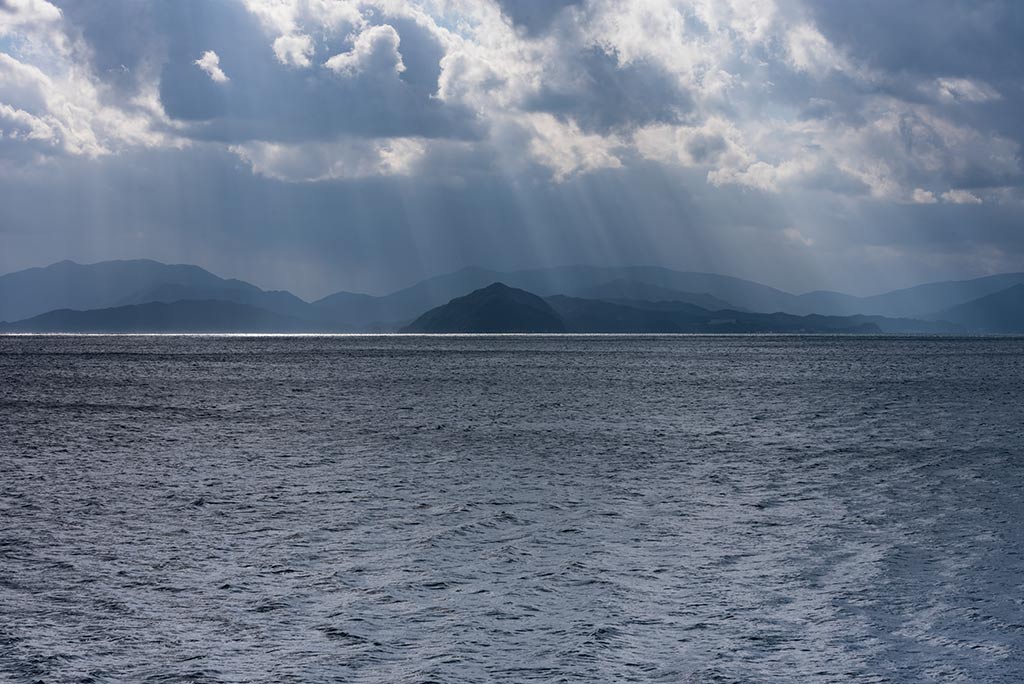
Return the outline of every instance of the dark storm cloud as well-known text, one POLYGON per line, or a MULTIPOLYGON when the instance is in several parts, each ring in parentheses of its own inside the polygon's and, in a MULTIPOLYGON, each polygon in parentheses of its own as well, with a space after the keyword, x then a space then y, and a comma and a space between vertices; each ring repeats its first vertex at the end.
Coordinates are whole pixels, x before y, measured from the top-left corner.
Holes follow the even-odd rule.
POLYGON ((535 35, 543 32, 549 28, 559 13, 568 7, 582 5, 584 0, 497 0, 503 13, 518 27, 530 35, 535 35))
POLYGON ((420 136, 465 139, 479 137, 480 127, 472 113, 462 106, 445 104, 434 96, 444 50, 435 37, 411 20, 380 15, 378 22, 392 26, 400 36, 399 48, 405 70, 366 71, 353 75, 339 75, 321 66, 330 56, 352 49, 346 35, 352 27, 338 29, 336 38, 317 43, 311 60, 315 68, 298 70, 281 63, 272 51, 270 39, 256 17, 238 3, 195 0, 164 0, 148 5, 130 1, 112 0, 109 6, 71 2, 65 6, 66 15, 88 41, 95 71, 101 79, 126 89, 137 85, 135 74, 148 67, 158 72, 160 101, 169 117, 187 125, 181 132, 192 138, 230 142, 253 140, 298 141, 324 139, 343 134, 370 137, 420 136), (208 49, 216 53, 229 81, 216 83, 194 64, 208 49))
POLYGON ((58 3, 73 34, 80 35, 89 46, 88 58, 92 69, 100 79, 113 86, 120 92, 134 92, 139 86, 147 62, 155 60, 167 46, 161 28, 162 13, 159 5, 131 0, 104 0, 102 4, 83 0, 68 0, 58 3))
POLYGON ((679 122, 692 107, 690 95, 678 86, 674 79, 657 65, 640 62, 620 65, 616 56, 598 48, 590 48, 580 53, 563 55, 562 77, 554 84, 542 86, 537 93, 526 100, 525 108, 535 111, 544 111, 572 119, 585 129, 607 132, 616 127, 635 126, 656 122, 679 122))
POLYGON ((430 32, 415 22, 406 18, 387 18, 387 23, 396 29, 401 39, 398 50, 402 57, 404 69, 399 75, 400 79, 420 95, 429 97, 438 91, 438 80, 441 74, 441 60, 445 54, 444 48, 430 32))
POLYGON ((934 76, 963 76, 990 79, 1008 78, 1016 81, 1020 75, 1020 64, 1024 62, 1024 5, 1016 0, 954 0, 939 2, 928 0, 862 0, 858 2, 813 2, 806 5, 824 34, 846 49, 859 60, 888 72, 910 72, 934 76))
POLYGON ((907 99, 936 99, 935 90, 922 92, 921 83, 947 78, 963 78, 991 87, 999 96, 984 102, 971 102, 954 94, 948 99, 963 106, 950 108, 948 114, 956 120, 981 126, 1024 141, 1024 117, 1020 116, 1024 103, 1020 64, 1024 64, 1024 4, 1015 0, 964 0, 945 2, 918 0, 895 3, 878 0, 866 0, 858 3, 809 3, 808 7, 823 33, 860 61, 886 75, 887 83, 882 86, 907 99))

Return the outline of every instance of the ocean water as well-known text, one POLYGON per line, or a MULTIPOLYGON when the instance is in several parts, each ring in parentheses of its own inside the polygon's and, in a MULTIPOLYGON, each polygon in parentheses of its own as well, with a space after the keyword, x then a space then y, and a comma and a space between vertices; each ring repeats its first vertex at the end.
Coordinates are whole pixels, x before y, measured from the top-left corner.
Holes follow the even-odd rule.
POLYGON ((0 682, 1021 682, 1024 673, 1024 340, 815 337, 0 337, 0 682))

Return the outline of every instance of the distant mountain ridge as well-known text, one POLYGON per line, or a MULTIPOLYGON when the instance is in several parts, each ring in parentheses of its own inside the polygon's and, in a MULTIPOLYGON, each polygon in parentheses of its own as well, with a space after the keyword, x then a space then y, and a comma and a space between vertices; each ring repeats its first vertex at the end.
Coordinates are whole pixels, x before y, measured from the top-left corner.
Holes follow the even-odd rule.
MULTIPOLYGON (((986 316, 972 318, 960 307, 1024 284, 1024 273, 1010 273, 969 280, 931 283, 864 298, 824 291, 796 295, 740 278, 646 266, 617 267, 571 266, 503 272, 479 268, 467 268, 420 282, 384 296, 339 292, 310 303, 285 291, 267 291, 242 280, 221 278, 199 267, 185 264, 166 264, 144 259, 81 264, 68 261, 0 276, 0 321, 22 322, 56 310, 88 311, 154 303, 214 301, 229 302, 303 322, 302 328, 333 331, 394 331, 406 326, 426 312, 496 282, 543 298, 556 296, 604 302, 625 307, 636 320, 645 319, 651 326, 654 314, 636 311, 672 311, 676 326, 683 303, 708 311, 743 313, 836 316, 859 316, 863 324, 873 324, 888 332, 931 332, 969 329, 976 332, 1024 332, 1015 297, 1007 295, 1001 307, 991 308, 986 316)), ((234 315, 246 319, 239 308, 234 315)))
POLYGON ((932 332, 946 330, 941 324, 860 316, 844 317, 814 315, 800 316, 782 313, 765 314, 727 310, 712 311, 686 302, 671 301, 640 303, 613 302, 555 295, 543 299, 531 293, 499 283, 495 283, 428 311, 400 331, 407 333, 547 333, 554 332, 622 334, 635 333, 780 333, 877 334, 890 329, 913 328, 915 332, 932 332))
POLYGON ((923 317, 932 312, 965 303, 1006 289, 1024 282, 1024 273, 1008 273, 967 280, 929 283, 867 297, 858 297, 832 292, 812 292, 800 296, 804 306, 818 311, 827 310, 844 315, 859 313, 892 316, 906 316, 923 317))
POLYGON ((0 321, 17 321, 58 309, 86 310, 157 301, 168 302, 184 299, 214 299, 246 304, 288 315, 301 316, 306 303, 290 293, 279 291, 265 291, 249 283, 239 280, 221 278, 197 266, 181 264, 167 264, 144 259, 101 262, 84 265, 69 261, 62 261, 43 268, 34 268, 0 276, 0 321))
POLYGON ((757 310, 761 307, 771 310, 779 310, 774 306, 792 295, 757 283, 727 276, 677 272, 657 267, 628 267, 622 268, 577 266, 502 272, 476 268, 469 268, 427 280, 382 297, 371 297, 344 292, 333 294, 312 304, 335 315, 359 322, 408 320, 427 309, 441 305, 454 298, 497 282, 542 296, 561 294, 573 296, 588 296, 594 288, 613 287, 615 282, 625 282, 672 291, 685 300, 703 297, 711 297, 734 308, 757 310))
POLYGON ((672 299, 696 303, 712 310, 721 308, 762 313, 782 312, 797 315, 870 315, 901 318, 921 318, 946 307, 967 302, 1024 281, 1024 273, 1005 274, 970 280, 931 283, 868 297, 821 291, 797 295, 744 279, 714 274, 675 271, 659 267, 609 267, 570 266, 509 272, 470 268, 426 280, 388 295, 377 297, 341 292, 319 300, 313 304, 356 322, 397 321, 408 319, 429 308, 438 306, 453 298, 497 281, 544 297, 558 294, 607 300, 665 298, 656 291, 677 293, 672 299), (614 291, 630 288, 649 290, 644 297, 622 296, 614 291))
POLYGON ((972 332, 1016 333, 1024 332, 1024 284, 1018 284, 1004 290, 937 312, 932 316, 937 320, 950 321, 960 325, 972 332))
POLYGON ((566 327, 559 315, 544 299, 523 290, 509 287, 501 283, 494 283, 425 312, 410 324, 402 328, 401 332, 415 333, 566 333, 566 327))
POLYGON ((556 295, 546 299, 564 320, 567 331, 578 333, 684 333, 695 334, 762 333, 873 334, 884 332, 877 322, 857 317, 803 316, 781 313, 764 314, 727 310, 712 311, 681 302, 664 302, 660 307, 649 307, 556 295))
POLYGON ((53 311, 15 323, 0 323, 0 332, 60 333, 221 333, 328 332, 323 325, 234 302, 211 300, 183 300, 170 303, 156 302, 82 311, 65 309, 53 311))
POLYGON ((736 309, 734 305, 707 293, 684 292, 642 282, 622 279, 612 281, 578 291, 575 296, 588 299, 596 299, 613 302, 645 301, 654 302, 685 302, 709 310, 736 309))

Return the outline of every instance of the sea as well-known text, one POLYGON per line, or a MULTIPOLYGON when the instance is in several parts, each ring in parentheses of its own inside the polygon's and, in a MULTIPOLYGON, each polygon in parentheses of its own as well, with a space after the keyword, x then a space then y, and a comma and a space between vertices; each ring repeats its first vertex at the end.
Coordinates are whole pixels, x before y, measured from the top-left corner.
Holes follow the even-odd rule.
POLYGON ((677 682, 685 683, 1024 682, 1024 338, 760 336, 0 336, 0 682, 264 683, 677 682))

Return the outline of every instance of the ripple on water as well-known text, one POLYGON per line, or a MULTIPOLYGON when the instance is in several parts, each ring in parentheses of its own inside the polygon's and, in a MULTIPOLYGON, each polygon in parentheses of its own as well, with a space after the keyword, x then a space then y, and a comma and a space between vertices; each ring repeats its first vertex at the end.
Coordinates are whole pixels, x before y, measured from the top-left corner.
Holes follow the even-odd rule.
POLYGON ((1024 674, 1024 444, 1020 435, 1024 389, 1024 341, 1011 339, 809 338, 261 338, 0 337, 0 570, 0 680, 54 682, 826 682, 1020 682, 1024 674))

